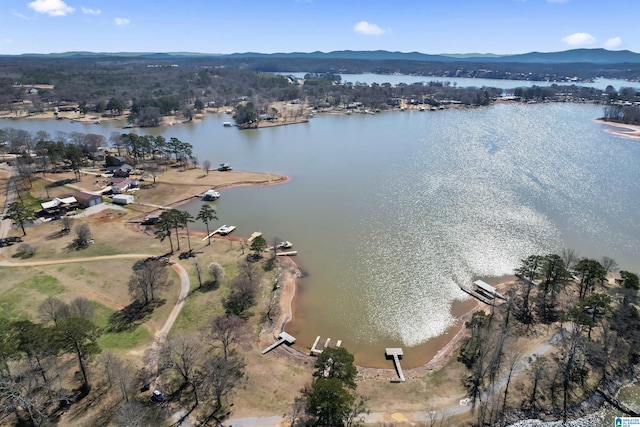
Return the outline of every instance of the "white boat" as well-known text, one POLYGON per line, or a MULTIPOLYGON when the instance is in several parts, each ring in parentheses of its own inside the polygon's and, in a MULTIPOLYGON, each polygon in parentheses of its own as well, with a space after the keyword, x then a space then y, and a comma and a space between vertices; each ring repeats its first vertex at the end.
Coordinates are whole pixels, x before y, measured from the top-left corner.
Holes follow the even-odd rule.
POLYGON ((224 123, 223 121, 223 126, 226 127, 232 127, 232 122, 226 121, 224 123))
POLYGON ((276 249, 288 249, 292 247, 293 246, 291 242, 287 241, 282 241, 284 242, 280 242, 276 247, 276 249))
POLYGON ((216 200, 220 197, 220 193, 215 190, 211 189, 210 189, 203 194, 203 200, 208 201, 216 200))
POLYGON ((266 251, 279 250, 288 249, 292 247, 293 245, 291 242, 287 241, 282 241, 274 247, 275 246, 273 246, 266 248, 266 251))
POLYGON ((228 171, 232 170, 231 164, 229 163, 220 163, 218 169, 218 171, 228 171))
POLYGON ((236 226, 231 225, 227 226, 228 225, 223 225, 215 231, 212 233, 215 234, 226 235, 230 233, 236 229, 236 226))

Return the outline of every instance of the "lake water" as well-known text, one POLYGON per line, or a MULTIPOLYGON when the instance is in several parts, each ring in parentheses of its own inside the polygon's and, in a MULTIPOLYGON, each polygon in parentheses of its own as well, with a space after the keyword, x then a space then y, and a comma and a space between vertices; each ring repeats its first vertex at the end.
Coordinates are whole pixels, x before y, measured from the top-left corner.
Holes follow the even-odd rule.
MULTIPOLYGON (((361 74, 340 74, 343 83, 362 83, 371 84, 375 83, 380 84, 389 83, 393 85, 397 85, 401 83, 407 84, 437 82, 445 84, 447 82, 458 87, 493 87, 503 89, 511 89, 519 87, 530 87, 535 85, 544 87, 555 84, 562 85, 568 85, 573 84, 568 82, 554 82, 538 81, 491 79, 479 78, 450 77, 428 76, 396 75, 391 75, 367 73, 361 74)), ((640 90, 640 82, 630 82, 623 80, 599 78, 592 82, 586 82, 574 83, 579 86, 592 87, 603 90, 609 85, 613 86, 617 91, 624 87, 633 87, 640 90)), ((292 75, 298 78, 303 78, 306 72, 282 72, 276 74, 288 75, 292 75)))
MULTIPOLYGON (((199 159, 216 163, 231 162, 234 169, 282 173, 292 179, 285 184, 267 187, 242 187, 226 190, 215 204, 221 224, 235 224, 239 236, 262 230, 267 239, 290 240, 299 254, 296 260, 308 275, 300 281, 294 321, 286 327, 302 347, 310 347, 317 335, 338 339, 365 365, 392 367, 384 358, 384 347, 404 346, 406 368, 424 362, 429 340, 445 331, 456 321, 451 313, 452 303, 466 299, 456 284, 467 284, 479 277, 498 277, 512 273, 521 258, 574 247, 581 256, 615 258, 623 269, 640 272, 640 141, 614 136, 593 119, 602 115, 602 107, 568 104, 508 105, 463 110, 387 112, 375 115, 330 115, 314 117, 309 123, 246 131, 222 127, 228 115, 210 115, 201 123, 151 130, 192 143, 199 159)), ((32 130, 93 132, 108 135, 118 127, 114 124, 86 125, 64 121, 6 121, 0 125, 32 130)), ((195 201, 184 209, 197 213, 201 202, 195 201)))

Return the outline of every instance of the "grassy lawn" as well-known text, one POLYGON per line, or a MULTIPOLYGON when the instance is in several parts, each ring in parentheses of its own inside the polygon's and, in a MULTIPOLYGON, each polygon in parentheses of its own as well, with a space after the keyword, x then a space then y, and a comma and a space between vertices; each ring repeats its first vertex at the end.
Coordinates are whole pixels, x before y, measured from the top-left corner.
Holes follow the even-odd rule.
POLYGON ((12 320, 36 319, 38 306, 48 297, 60 296, 66 289, 57 278, 46 274, 39 270, 30 271, 28 275, 23 271, 13 275, 10 269, 0 269, 0 308, 0 317, 12 320))
POLYGON ((139 325, 132 330, 116 333, 105 333, 98 339, 98 343, 103 351, 112 350, 127 350, 139 347, 140 346, 149 344, 152 337, 148 330, 143 326, 139 325))

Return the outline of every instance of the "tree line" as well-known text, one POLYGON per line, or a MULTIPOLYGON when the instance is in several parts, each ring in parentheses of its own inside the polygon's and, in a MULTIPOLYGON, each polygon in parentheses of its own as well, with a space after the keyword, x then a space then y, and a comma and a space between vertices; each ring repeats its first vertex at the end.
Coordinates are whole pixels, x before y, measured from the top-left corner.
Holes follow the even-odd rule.
POLYGON ((587 258, 578 259, 574 251, 568 250, 561 255, 530 256, 524 260, 515 272, 518 278, 513 286, 507 292, 505 302, 491 306, 489 310, 475 312, 465 325, 470 334, 458 354, 458 360, 466 366, 467 372, 462 380, 477 418, 477 425, 513 422, 521 418, 538 418, 543 411, 565 421, 579 409, 579 404, 597 394, 608 395, 631 377, 640 359, 640 336, 637 331, 640 326, 640 314, 636 308, 640 283, 637 274, 623 270, 618 272, 619 277, 613 285, 607 279, 608 275, 617 269, 616 261, 606 257, 599 261, 587 258), (550 351, 545 351, 544 345, 532 356, 523 354, 517 341, 524 337, 532 338, 552 332, 550 351))
POLYGON ((503 78, 530 80, 559 81, 556 89, 520 89, 525 99, 552 99, 570 91, 574 100, 609 101, 610 97, 602 95, 602 91, 566 85, 570 81, 548 70, 537 78, 530 70, 533 64, 493 64, 482 73, 471 64, 442 63, 432 64, 420 62, 410 65, 411 61, 386 63, 372 69, 368 68, 376 62, 364 61, 362 67, 352 69, 333 66, 331 61, 321 66, 308 61, 282 60, 252 64, 255 59, 228 59, 224 68, 214 59, 180 59, 178 68, 159 60, 151 64, 148 59, 121 62, 112 59, 104 61, 90 60, 49 60, 36 63, 26 58, 14 58, 0 68, 0 108, 9 111, 26 109, 34 113, 77 105, 81 113, 86 114, 91 112, 114 116, 129 110, 128 122, 140 126, 157 126, 163 116, 180 113, 188 120, 206 108, 237 107, 247 100, 254 105, 257 114, 273 114, 268 105, 275 101, 305 100, 311 105, 345 106, 354 102, 362 102, 365 107, 376 109, 392 108, 399 99, 428 99, 436 104, 444 100, 458 101, 465 105, 486 105, 504 91, 494 88, 459 88, 454 85, 440 84, 391 85, 385 84, 365 86, 341 83, 336 72, 353 72, 400 73, 425 76, 425 82, 435 78, 468 77, 503 78), (270 73, 276 71, 296 71, 303 65, 310 67, 301 71, 311 71, 305 84, 300 85, 284 76, 270 73), (37 94, 26 93, 25 87, 31 84, 51 84, 53 89, 40 89, 37 94), (512 71, 501 73, 499 67, 511 67, 512 71))

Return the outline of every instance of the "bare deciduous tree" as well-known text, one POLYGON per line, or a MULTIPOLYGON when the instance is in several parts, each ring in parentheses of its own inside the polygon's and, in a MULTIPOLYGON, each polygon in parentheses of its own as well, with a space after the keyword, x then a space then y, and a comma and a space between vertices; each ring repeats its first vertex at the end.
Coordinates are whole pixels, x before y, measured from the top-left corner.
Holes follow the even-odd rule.
POLYGON ((207 411, 202 421, 202 425, 207 425, 211 420, 215 420, 217 425, 221 425, 220 422, 228 416, 229 399, 244 377, 244 363, 237 359, 232 358, 227 360, 217 354, 213 354, 208 357, 203 366, 203 369, 206 374, 203 378, 201 385, 203 395, 207 397, 207 411))
POLYGON ((157 292, 164 287, 168 285, 168 274, 166 270, 166 266, 160 261, 156 260, 149 260, 142 263, 135 269, 129 281, 129 292, 132 297, 146 305, 155 298, 157 292))
POLYGON ((83 248, 88 246, 93 240, 93 236, 89 225, 85 223, 82 223, 75 227, 76 238, 74 242, 76 248, 83 248))
POLYGON ((52 297, 48 297, 39 305, 38 312, 39 318, 42 322, 46 323, 52 321, 56 326, 59 321, 63 320, 69 317, 69 306, 61 300, 52 297))
POLYGON ((178 388, 181 389, 187 386, 191 388, 194 399, 194 406, 199 405, 198 388, 198 384, 200 376, 198 367, 202 364, 205 353, 205 349, 200 338, 196 335, 180 334, 171 339, 166 341, 162 346, 159 353, 159 370, 162 372, 169 372, 175 375, 180 382, 178 388))
POLYGON ((82 297, 77 297, 69 303, 69 308, 72 315, 76 316, 81 317, 88 320, 93 320, 94 314, 94 308, 90 301, 86 298, 82 297))
POLYGON ((224 360, 227 360, 233 353, 233 346, 241 343, 245 338, 248 333, 246 323, 241 318, 231 315, 233 316, 218 316, 212 320, 208 337, 214 348, 220 348, 223 353, 224 360))

